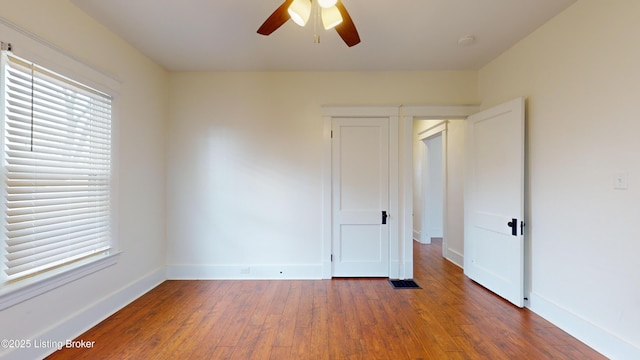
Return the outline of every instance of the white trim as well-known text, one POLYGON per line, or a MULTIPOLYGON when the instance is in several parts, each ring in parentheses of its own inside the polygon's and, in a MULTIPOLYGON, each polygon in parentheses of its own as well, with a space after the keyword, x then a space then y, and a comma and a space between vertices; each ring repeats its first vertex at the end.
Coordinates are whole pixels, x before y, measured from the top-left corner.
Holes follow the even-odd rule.
POLYGON ((418 140, 422 141, 428 139, 437 135, 447 130, 447 120, 443 120, 436 124, 435 124, 428 128, 422 131, 418 134, 418 140))
POLYGON ((400 235, 399 242, 402 260, 400 277, 406 279, 413 279, 413 273, 413 188, 413 117, 403 116, 404 108, 400 108, 399 129, 399 175, 400 179, 399 188, 400 193, 399 196, 399 210, 402 217, 399 231, 400 235))
POLYGON ((323 278, 323 266, 319 264, 317 265, 173 265, 166 268, 167 279, 172 280, 283 280, 318 280, 323 278))
POLYGON ((56 270, 46 272, 41 276, 37 276, 20 281, 13 284, 2 286, 0 293, 0 311, 59 287, 103 269, 116 264, 120 253, 114 253, 95 258, 91 258, 83 262, 76 263, 56 270))
POLYGON ((393 140, 397 143, 390 143, 391 149, 395 146, 397 151, 389 157, 398 164, 393 165, 397 171, 397 184, 394 185, 398 195, 395 200, 395 205, 390 198, 390 215, 397 214, 395 228, 390 229, 392 238, 397 233, 396 242, 390 244, 397 253, 389 260, 395 270, 390 271, 390 275, 399 278, 413 278, 413 159, 413 119, 436 119, 440 120, 463 119, 479 110, 479 105, 410 105, 388 106, 340 106, 323 106, 323 164, 322 187, 323 214, 322 233, 322 278, 331 278, 331 207, 331 141, 330 134, 332 117, 389 117, 392 122, 397 120, 397 125, 390 125, 397 132, 393 134, 393 140), (391 212, 393 205, 397 210, 391 212))
POLYGON ((413 277, 413 272, 414 264, 413 260, 405 259, 403 264, 400 265, 401 269, 401 274, 410 274, 410 277, 406 275, 402 275, 398 278, 402 280, 405 279, 412 279, 413 277))
POLYGON ((333 222, 332 217, 332 154, 331 137, 332 125, 331 116, 323 116, 323 143, 322 152, 323 156, 322 183, 322 227, 321 236, 322 248, 321 252, 322 266, 322 279, 332 279, 332 263, 331 259, 332 253, 332 226, 333 222))
POLYGON ((556 326, 565 331, 579 340, 610 359, 640 359, 640 348, 634 346, 632 342, 621 338, 603 328, 602 326, 597 325, 539 294, 531 293, 528 306, 532 311, 549 321, 556 326))
POLYGON ((479 105, 470 104, 466 105, 402 105, 402 115, 406 117, 425 119, 438 120, 461 119, 465 118, 479 110, 479 105))
MULTIPOLYGON (((322 278, 327 279, 332 278, 332 266, 331 262, 332 242, 332 169, 331 136, 332 118, 337 117, 364 118, 377 117, 389 118, 389 237, 389 278, 402 278, 406 267, 406 263, 402 244, 399 239, 404 238, 400 232, 405 227, 400 225, 404 220, 406 212, 401 211, 399 196, 401 180, 399 171, 400 167, 399 144, 401 128, 399 114, 400 106, 322 106, 323 116, 323 148, 322 211, 323 215, 322 224, 322 278)), ((412 257, 408 258, 412 263, 412 257)))
POLYGON ((322 106, 323 116, 326 117, 357 117, 355 118, 364 117, 397 117, 399 106, 338 106, 326 105, 322 106))
POLYGON ((464 257, 463 254, 451 249, 446 249, 445 252, 445 257, 447 260, 461 268, 463 268, 464 261, 464 257))
POLYGON ((112 96, 112 112, 111 127, 112 150, 111 167, 112 171, 110 195, 111 245, 110 254, 104 256, 91 258, 59 269, 48 273, 8 285, 0 285, 0 310, 5 309, 18 303, 115 264, 119 258, 118 235, 118 180, 117 175, 118 159, 120 89, 121 81, 111 74, 79 58, 50 42, 16 25, 4 18, 0 17, 0 41, 11 44, 13 53, 65 76, 106 93, 112 96))
POLYGON ((0 40, 5 43, 10 43, 12 46, 12 52, 33 62, 76 80, 113 95, 112 92, 119 92, 119 88, 122 81, 108 72, 90 63, 85 61, 45 39, 13 23, 6 18, 0 17, 0 40), (72 75, 69 76, 70 71, 72 75))
POLYGON ((447 119, 442 125, 444 128, 440 133, 442 137, 442 181, 442 222, 442 236, 443 240, 442 242, 443 256, 449 259, 449 255, 450 249, 448 244, 449 228, 449 174, 449 151, 448 138, 449 134, 448 129, 448 125, 449 121, 447 119))
POLYGON ((390 258, 389 265, 389 279, 400 279, 404 280, 406 278, 402 278, 398 275, 402 272, 400 270, 401 266, 400 262, 397 260, 391 260, 390 258), (394 275, 391 274, 393 273, 394 275))
MULTIPOLYGON (((419 238, 419 242, 422 244, 430 244, 432 243, 431 238, 426 230, 421 232, 421 237, 419 238)), ((425 223, 423 220, 423 224, 425 223)))
MULTIPOLYGON (((165 273, 164 268, 157 270, 118 290, 96 303, 90 305, 55 325, 43 331, 31 338, 31 341, 60 341, 73 340, 105 319, 157 286, 165 280, 165 273)), ((33 347, 26 349, 8 349, 4 353, 0 353, 0 358, 8 360, 33 359, 44 358, 58 349, 37 348, 33 347)), ((92 341, 92 339, 82 339, 88 341, 92 341)))
POLYGON ((399 123, 398 108, 393 116, 389 116, 389 211, 389 234, 390 238, 389 249, 389 278, 394 279, 398 279, 402 276, 401 271, 401 267, 405 259, 402 250, 401 244, 400 223, 402 220, 402 215, 399 210, 399 201, 400 192, 399 188, 400 178, 399 167, 400 169, 399 158, 399 123))
POLYGON ((430 244, 432 243, 431 238, 426 231, 421 232, 421 236, 418 241, 422 244, 430 244))

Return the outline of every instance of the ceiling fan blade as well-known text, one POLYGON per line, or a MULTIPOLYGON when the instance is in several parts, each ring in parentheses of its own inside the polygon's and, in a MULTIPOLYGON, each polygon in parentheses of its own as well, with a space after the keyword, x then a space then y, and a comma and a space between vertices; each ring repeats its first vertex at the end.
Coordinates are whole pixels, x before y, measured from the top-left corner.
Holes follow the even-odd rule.
POLYGON ((256 32, 263 35, 269 35, 276 30, 290 19, 290 16, 288 12, 289 7, 294 0, 287 0, 274 11, 260 27, 256 32))
POLYGON ((343 18, 343 22, 336 26, 335 29, 346 44, 351 47, 357 44, 361 41, 357 30, 353 21, 348 12, 340 0, 336 4, 343 18))

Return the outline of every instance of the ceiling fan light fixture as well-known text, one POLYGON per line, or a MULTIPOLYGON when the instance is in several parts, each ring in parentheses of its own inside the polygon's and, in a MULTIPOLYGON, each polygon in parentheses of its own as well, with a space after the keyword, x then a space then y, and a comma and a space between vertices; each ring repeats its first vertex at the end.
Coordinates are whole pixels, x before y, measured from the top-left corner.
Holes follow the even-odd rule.
POLYGON ((323 8, 330 8, 336 5, 337 1, 338 0, 318 0, 318 4, 323 8))
POLYGON ((334 6, 327 8, 322 8, 322 20, 325 30, 329 30, 342 23, 343 19, 341 14, 338 8, 334 4, 334 6))
POLYGON ((313 11, 313 20, 314 42, 319 43, 319 37, 316 30, 320 27, 319 21, 322 21, 322 25, 326 30, 334 28, 339 36, 349 48, 361 42, 357 29, 349 13, 341 1, 337 0, 307 0, 284 0, 281 4, 265 21, 256 32, 262 35, 269 35, 286 23, 291 20, 304 27, 310 19, 313 11), (324 5, 335 4, 327 8, 319 6, 321 1, 324 5))
POLYGON ((294 22, 300 26, 305 26, 309 19, 311 13, 311 9, 312 9, 310 0, 294 0, 288 8, 288 12, 291 18, 294 22))

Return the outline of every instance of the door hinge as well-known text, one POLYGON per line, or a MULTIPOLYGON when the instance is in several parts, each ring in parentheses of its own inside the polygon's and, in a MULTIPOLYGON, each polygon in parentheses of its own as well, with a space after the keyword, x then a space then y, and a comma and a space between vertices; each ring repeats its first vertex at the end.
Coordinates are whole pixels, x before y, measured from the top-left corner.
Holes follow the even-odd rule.
POLYGON ((330 257, 331 261, 332 263, 333 261, 333 257, 332 253, 330 257))
POLYGON ((331 130, 330 135, 331 138, 333 138, 333 130, 331 130))

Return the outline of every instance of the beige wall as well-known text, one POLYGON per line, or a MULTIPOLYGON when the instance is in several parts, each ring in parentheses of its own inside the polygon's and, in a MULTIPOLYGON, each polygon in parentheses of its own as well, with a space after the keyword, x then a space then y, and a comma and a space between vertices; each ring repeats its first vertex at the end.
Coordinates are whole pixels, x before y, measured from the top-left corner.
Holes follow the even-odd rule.
MULTIPOLYGON (((164 276, 165 245, 164 216, 165 137, 166 133, 168 74, 137 51, 75 8, 66 0, 21 0, 17 1, 0 1, 0 16, 84 61, 116 77, 121 81, 120 88, 119 127, 114 137, 118 143, 115 176, 118 181, 117 217, 118 229, 116 234, 122 253, 116 265, 4 310, 0 311, 0 339, 23 339, 64 340, 74 337, 109 313, 138 296, 164 276)), ((40 350, 32 348, 26 352, 9 355, 0 348, 0 357, 41 358, 40 350)), ((18 49, 21 44, 10 39, 2 38, 18 49)))
POLYGON ((640 231, 636 224, 640 216, 640 140, 640 107, 640 49, 637 45, 640 37, 640 2, 636 0, 581 0, 481 70, 479 74, 479 92, 484 108, 519 96, 527 96, 528 168, 528 235, 531 258, 529 258, 531 307, 613 358, 638 358, 640 351, 640 271, 636 261, 640 250, 640 231), (629 178, 629 190, 614 190, 613 185, 614 174, 627 173, 629 178))
POLYGON ((304 277, 306 267, 319 267, 321 263, 322 189, 322 152, 323 136, 322 105, 371 105, 423 103, 471 103, 476 101, 476 72, 348 73, 330 73, 179 73, 171 75, 168 175, 168 258, 169 274, 174 267, 193 266, 212 276, 229 277, 262 277, 264 273, 253 273, 254 269, 275 265, 287 268, 284 277, 304 277), (250 275, 243 270, 251 267, 250 275))

